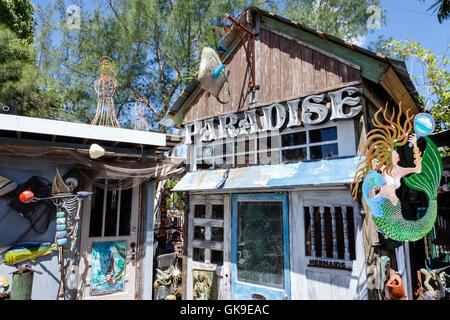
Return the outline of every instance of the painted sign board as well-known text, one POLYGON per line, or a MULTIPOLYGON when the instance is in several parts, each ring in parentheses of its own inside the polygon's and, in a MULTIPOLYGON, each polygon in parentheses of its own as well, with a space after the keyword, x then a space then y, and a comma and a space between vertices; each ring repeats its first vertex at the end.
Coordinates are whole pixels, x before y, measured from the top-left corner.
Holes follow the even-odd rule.
POLYGON ((275 103, 269 106, 262 107, 262 112, 263 116, 262 127, 258 123, 257 109, 247 110, 239 115, 235 113, 225 115, 200 121, 196 121, 185 125, 185 144, 192 144, 192 136, 201 135, 201 141, 212 141, 217 139, 232 138, 242 135, 247 135, 262 132, 279 130, 285 125, 289 128, 301 126, 304 123, 311 125, 323 123, 331 112, 330 120, 348 119, 354 117, 359 114, 362 109, 360 102, 360 98, 357 94, 360 89, 353 87, 346 87, 336 91, 325 94, 312 95, 307 97, 300 103, 300 99, 287 101, 287 107, 279 103, 275 103), (323 103, 327 100, 330 100, 330 109, 323 103), (302 116, 299 118, 299 106, 302 110, 302 116), (215 129, 215 123, 218 123, 218 130, 215 129), (346 105, 348 109, 346 113, 345 109, 346 105))

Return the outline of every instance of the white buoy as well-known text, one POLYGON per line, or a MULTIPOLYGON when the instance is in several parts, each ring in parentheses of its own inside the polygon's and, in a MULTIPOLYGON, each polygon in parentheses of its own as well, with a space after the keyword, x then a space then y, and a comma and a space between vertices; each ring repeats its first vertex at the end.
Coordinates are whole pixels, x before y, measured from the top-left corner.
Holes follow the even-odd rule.
POLYGON ((96 159, 104 155, 105 153, 105 149, 100 146, 101 145, 96 144, 92 144, 89 150, 89 155, 91 159, 96 159))

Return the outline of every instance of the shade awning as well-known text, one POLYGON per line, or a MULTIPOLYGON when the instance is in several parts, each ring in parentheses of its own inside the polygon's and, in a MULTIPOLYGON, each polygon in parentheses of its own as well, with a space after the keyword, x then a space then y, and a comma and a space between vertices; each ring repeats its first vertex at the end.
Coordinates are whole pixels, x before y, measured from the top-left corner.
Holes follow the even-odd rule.
POLYGON ((176 191, 201 191, 210 190, 274 188, 325 185, 348 184, 352 182, 355 174, 357 165, 361 160, 358 155, 357 157, 342 158, 326 160, 289 163, 285 163, 276 165, 264 165, 236 168, 189 172, 180 180, 173 190, 176 191))

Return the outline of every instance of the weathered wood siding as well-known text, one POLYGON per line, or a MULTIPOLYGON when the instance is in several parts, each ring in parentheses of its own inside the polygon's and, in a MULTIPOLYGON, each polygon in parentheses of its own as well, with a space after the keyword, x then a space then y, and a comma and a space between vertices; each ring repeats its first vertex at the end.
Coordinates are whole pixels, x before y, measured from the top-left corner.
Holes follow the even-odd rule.
POLYGON ((292 39, 276 34, 261 27, 260 58, 259 63, 261 68, 260 91, 258 104, 269 104, 274 101, 291 97, 302 96, 325 90, 328 88, 334 88, 355 81, 361 81, 359 70, 344 63, 305 46, 292 39))
POLYGON ((251 98, 248 89, 248 84, 250 77, 250 69, 247 64, 244 46, 240 43, 234 51, 232 58, 228 58, 225 62, 227 72, 230 71, 229 82, 225 84, 220 94, 220 100, 229 102, 222 105, 213 96, 209 96, 203 88, 187 109, 183 123, 187 123, 216 116, 263 105, 267 105, 275 101, 286 100, 291 98, 300 97, 345 86, 356 81, 361 81, 360 70, 347 63, 306 46, 292 39, 262 28, 256 41, 255 68, 259 70, 256 74, 256 84, 260 86, 256 101, 251 104, 251 98))
POLYGON ((364 250, 362 220, 357 203, 352 201, 350 192, 346 190, 330 190, 326 191, 290 191, 289 197, 290 201, 289 211, 290 245, 291 297, 294 300, 314 300, 318 299, 327 300, 365 300, 368 298, 367 293, 367 283, 364 256, 364 250), (352 271, 317 268, 308 266, 308 258, 305 249, 305 235, 304 206, 348 206, 353 207, 353 211, 355 243, 355 260, 351 261, 352 267, 352 271))

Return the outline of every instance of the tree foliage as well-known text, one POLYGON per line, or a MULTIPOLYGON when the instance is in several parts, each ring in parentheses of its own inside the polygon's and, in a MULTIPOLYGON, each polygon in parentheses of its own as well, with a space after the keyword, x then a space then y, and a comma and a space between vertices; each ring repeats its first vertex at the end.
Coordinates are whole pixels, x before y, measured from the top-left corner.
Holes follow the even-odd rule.
POLYGON ((65 0, 57 0, 54 4, 44 7, 38 7, 36 16, 38 23, 36 44, 39 52, 38 61, 49 83, 54 83, 63 94, 64 108, 74 119, 89 123, 94 116, 97 99, 92 83, 100 76, 98 60, 103 56, 110 56, 115 62, 116 70, 115 74, 118 81, 115 97, 116 112, 122 125, 130 128, 133 121, 133 97, 145 96, 159 114, 150 113, 149 123, 151 129, 158 129, 157 122, 165 113, 197 71, 202 46, 214 44, 218 39, 212 28, 222 25, 222 19, 228 14, 236 18, 247 6, 257 6, 296 19, 309 26, 331 34, 349 39, 367 33, 367 7, 372 4, 378 4, 380 0, 302 1, 302 6, 297 6, 298 1, 290 0, 265 1, 261 0, 113 0, 76 1, 81 9, 81 20, 80 29, 69 29, 66 24, 66 12, 67 6, 65 0), (319 16, 311 16, 309 3, 320 3, 319 16), (320 20, 325 20, 319 25, 315 25, 320 20))
POLYGON ((15 1, 5 0, 0 0, 0 16, 1 20, 0 27, 0 108, 16 109, 19 115, 51 118, 60 115, 62 102, 61 97, 55 86, 48 85, 36 64, 36 52, 34 44, 32 43, 34 26, 33 13, 34 8, 30 2, 19 0, 15 1))
MULTIPOLYGON (((436 13, 439 23, 443 23, 446 20, 450 18, 450 0, 435 0, 435 2, 429 7, 428 11, 433 11, 433 13, 436 13)), ((422 0, 423 2, 426 0, 422 0)))
POLYGON ((33 41, 34 22, 33 19, 34 7, 32 3, 26 0, 0 0, 0 24, 6 25, 9 28, 16 34, 19 39, 23 39, 30 43, 33 41))
POLYGON ((373 5, 380 7, 380 23, 384 24, 386 20, 385 12, 381 10, 380 0, 348 0, 344 1, 336 0, 311 0, 295 1, 284 0, 273 2, 272 7, 273 11, 278 13, 307 26, 335 36, 354 43, 358 42, 360 38, 364 36, 370 31, 367 27, 367 23, 368 19, 371 14, 367 12, 367 8, 373 5))
POLYGON ((409 39, 406 41, 393 40, 385 46, 386 50, 396 57, 405 60, 410 59, 410 72, 412 74, 412 79, 416 87, 424 89, 425 95, 421 95, 420 99, 424 105, 436 121, 438 131, 448 129, 450 124, 450 74, 448 69, 450 60, 444 56, 439 56, 432 53, 431 49, 423 48, 420 43, 409 39), (414 76, 416 69, 422 70, 422 76, 414 76))

